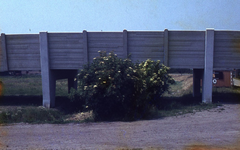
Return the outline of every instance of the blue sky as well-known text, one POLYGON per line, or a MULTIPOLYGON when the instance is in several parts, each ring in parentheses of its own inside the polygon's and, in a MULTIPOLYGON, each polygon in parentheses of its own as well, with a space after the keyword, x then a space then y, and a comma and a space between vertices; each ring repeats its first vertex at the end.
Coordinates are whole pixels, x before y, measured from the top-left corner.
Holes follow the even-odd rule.
POLYGON ((37 33, 41 31, 56 32, 82 32, 83 30, 92 31, 121 31, 125 29, 133 31, 136 30, 162 31, 166 28, 170 30, 204 30, 207 28, 213 28, 217 30, 240 30, 240 8, 239 10, 240 0, 0 0, 0 32, 8 34, 23 33, 37 33))

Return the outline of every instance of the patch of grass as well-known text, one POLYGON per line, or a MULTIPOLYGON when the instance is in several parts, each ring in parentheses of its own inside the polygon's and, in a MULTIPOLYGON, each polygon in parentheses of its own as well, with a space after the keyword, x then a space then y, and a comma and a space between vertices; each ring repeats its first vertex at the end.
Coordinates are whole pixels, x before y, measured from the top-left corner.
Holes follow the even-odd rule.
MULTIPOLYGON (((24 75, 20 76, 5 76, 1 77, 1 81, 2 81, 4 86, 3 89, 3 95, 6 96, 17 96, 21 95, 28 96, 38 96, 42 95, 42 80, 40 75, 24 75)), ((62 80, 57 80, 56 83, 56 96, 67 96, 68 94, 67 78, 62 80)))
MULTIPOLYGON (((10 76, 6 77, 0 77, 5 86, 4 91, 4 97, 0 97, 0 123, 15 123, 19 122, 34 123, 57 123, 80 122, 94 122, 93 116, 89 115, 89 112, 77 112, 78 106, 70 101, 67 97, 67 80, 58 80, 56 84, 56 109, 46 109, 38 106, 42 106, 41 80, 41 76, 25 76, 15 77, 10 76), (78 119, 68 120, 68 118, 73 118, 80 114, 83 116, 88 114, 89 116, 82 119, 78 119)), ((213 104, 205 104, 201 103, 202 99, 201 97, 193 98, 192 95, 192 86, 187 86, 185 81, 178 80, 173 86, 172 84, 170 92, 166 92, 160 100, 157 106, 152 108, 150 115, 146 118, 138 118, 141 119, 150 119, 173 116, 183 115, 189 113, 193 113, 210 109, 215 108, 223 103, 240 103, 240 87, 226 88, 213 88, 213 104), (184 89, 183 87, 189 87, 184 89)), ((187 78, 189 84, 192 79, 187 78)))
POLYGON ((57 80, 56 83, 56 96, 68 96, 68 80, 66 79, 60 79, 62 80, 57 80))
MULTIPOLYGON (((81 112, 77 113, 73 111, 69 110, 71 107, 63 109, 61 106, 57 106, 59 107, 55 109, 48 109, 41 106, 17 106, 12 108, 0 109, 0 124, 17 123, 23 122, 26 123, 58 123, 60 124, 65 123, 76 122, 80 123, 87 122, 94 122, 94 118, 93 114, 86 111, 87 112, 81 112)), ((142 120, 142 119, 146 120, 159 118, 166 117, 182 115, 189 113, 194 113, 199 111, 208 110, 214 108, 215 108, 221 104, 204 104, 202 103, 189 105, 185 105, 179 102, 174 101, 169 103, 169 105, 164 107, 164 109, 159 109, 155 107, 151 109, 151 112, 147 118, 135 118, 138 120, 142 120)), ((129 120, 125 118, 121 121, 127 121, 129 120)))
POLYGON ((183 83, 186 81, 175 81, 175 83, 170 85, 169 87, 169 91, 165 92, 163 95, 163 97, 180 97, 190 94, 192 94, 193 90, 192 91, 193 87, 192 83, 189 83, 189 79, 188 81, 187 79, 187 84, 190 84, 187 86, 185 85, 186 83, 183 83))
POLYGON ((240 87, 214 87, 213 90, 213 102, 215 103, 219 102, 224 103, 238 103, 239 105, 240 101, 240 87))
POLYGON ((1 124, 12 123, 17 123, 21 122, 30 123, 63 123, 64 121, 64 115, 59 111, 55 109, 48 109, 41 106, 39 107, 18 107, 11 110, 5 110, 0 112, 0 122, 1 124))
POLYGON ((160 110, 159 109, 155 115, 158 117, 164 117, 175 116, 187 114, 191 113, 195 114, 194 113, 206 110, 208 110, 218 107, 216 106, 221 106, 222 104, 220 103, 212 104, 198 103, 200 104, 190 105, 188 106, 184 105, 174 102, 173 105, 176 105, 171 108, 171 109, 160 110))

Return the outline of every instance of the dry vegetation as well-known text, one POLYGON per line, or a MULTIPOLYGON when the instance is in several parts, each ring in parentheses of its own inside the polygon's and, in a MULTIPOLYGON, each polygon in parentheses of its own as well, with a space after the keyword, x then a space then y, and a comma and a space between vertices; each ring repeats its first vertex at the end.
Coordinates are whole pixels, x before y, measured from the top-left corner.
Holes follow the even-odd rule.
MULTIPOLYGON (((62 108, 68 105, 67 94, 67 80, 61 80, 57 82, 57 97, 56 101, 57 107, 53 112, 54 114, 57 111, 66 113, 61 116, 60 123, 77 122, 73 124, 52 125, 48 124, 31 125, 22 123, 9 126, 1 126, 0 148, 7 149, 26 149, 31 148, 40 149, 49 148, 56 149, 71 148, 75 149, 81 147, 86 149, 97 148, 104 149, 108 148, 117 149, 176 149, 199 150, 238 150, 240 146, 238 143, 232 144, 239 130, 237 119, 240 113, 235 113, 239 110, 238 105, 222 105, 218 104, 212 105, 207 105, 196 103, 187 104, 185 103, 178 103, 178 101, 188 102, 194 100, 191 96, 192 90, 192 75, 181 75, 173 74, 177 84, 171 86, 170 92, 164 94, 164 100, 173 102, 161 111, 154 112, 158 119, 146 121, 126 122, 85 123, 77 124, 80 122, 92 122, 92 112, 71 112, 62 108), (75 135, 81 141, 76 143, 72 139, 75 135), (22 135, 28 133, 23 140, 15 135, 22 135), (190 143, 190 139, 203 142, 197 143, 190 143), (126 130, 127 139, 123 138, 124 134, 126 130), (102 142, 106 137, 108 142, 102 142), (38 141, 40 136, 42 141, 38 141), (178 137, 179 133, 183 136, 178 137), (159 141, 165 141, 160 144, 159 141), (66 138, 58 138, 63 136, 66 138), (68 143, 67 145, 60 143, 68 143), (81 133, 87 133, 82 135, 81 133)), ((51 117, 54 116, 41 106, 41 77, 2 77, 1 79, 5 85, 4 94, 0 102, 0 111, 10 111, 14 112, 19 110, 28 112, 28 114, 37 113, 39 109, 51 117)), ((224 103, 228 103, 239 104, 239 89, 237 88, 214 88, 214 102, 220 101, 224 103)), ((39 123, 51 123, 51 121, 41 121, 39 123)), ((38 123, 36 120, 29 123, 38 123)))
MULTIPOLYGON (((38 109, 42 102, 41 89, 41 80, 40 76, 20 76, 16 77, 10 76, 1 77, 4 87, 4 95, 0 101, 0 112, 13 111, 20 107, 23 109, 28 109, 28 107, 34 107, 38 109)), ((155 118, 180 115, 213 108, 221 104, 205 105, 198 105, 202 98, 194 99, 193 101, 192 94, 192 86, 193 82, 191 74, 172 74, 171 76, 175 79, 176 83, 173 85, 171 85, 170 91, 165 93, 163 100, 165 106, 160 110, 153 109, 153 118, 155 118)), ((63 115, 57 122, 78 122, 93 121, 92 112, 77 112, 72 109, 71 105, 67 96, 67 80, 58 80, 56 88, 56 110, 63 115)), ((240 91, 236 88, 218 88, 214 89, 217 99, 219 94, 222 99, 225 97, 220 94, 224 93, 231 93, 232 98, 237 96, 240 91)), ((217 102, 220 100, 214 100, 217 102)))

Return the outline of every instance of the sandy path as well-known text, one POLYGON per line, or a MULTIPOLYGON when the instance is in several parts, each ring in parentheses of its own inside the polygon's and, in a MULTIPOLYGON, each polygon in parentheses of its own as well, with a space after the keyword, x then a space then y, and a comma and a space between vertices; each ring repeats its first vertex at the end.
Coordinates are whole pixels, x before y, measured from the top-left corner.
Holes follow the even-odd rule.
POLYGON ((129 122, 114 122, 71 124, 58 125, 46 124, 35 125, 25 124, 17 124, 0 127, 0 149, 78 149, 109 149, 132 148, 141 148, 145 149, 158 148, 162 148, 167 150, 180 149, 184 149, 189 145, 198 143, 225 148, 235 144, 235 148, 240 136, 240 104, 227 104, 209 111, 198 112, 194 114, 183 115, 175 117, 170 117, 156 120, 129 122))

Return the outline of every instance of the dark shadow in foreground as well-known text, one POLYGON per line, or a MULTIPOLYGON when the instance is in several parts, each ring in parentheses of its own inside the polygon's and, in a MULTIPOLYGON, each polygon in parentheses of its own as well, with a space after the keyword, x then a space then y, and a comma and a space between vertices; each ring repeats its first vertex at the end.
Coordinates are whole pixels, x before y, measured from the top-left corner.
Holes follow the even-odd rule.
MULTIPOLYGON (((197 105, 202 102, 202 98, 200 97, 192 97, 192 94, 188 94, 181 97, 164 97, 160 98, 158 105, 157 103, 157 108, 163 110, 175 109, 179 106, 184 105, 184 106, 197 105)), ((5 97, 0 97, 0 106, 42 106, 42 96, 3 96, 5 97)), ((65 96, 57 96, 55 102, 55 108, 67 114, 79 111, 79 106, 73 103, 65 96)), ((213 93, 213 103, 230 104, 240 104, 240 93, 213 93)))
MULTIPOLYGON (((0 106, 42 106, 42 96, 2 96, 4 97, 0 97, 0 106)), ((77 109, 75 104, 71 103, 67 96, 56 96, 55 103, 55 108, 66 113, 71 113, 73 112, 77 109)))

